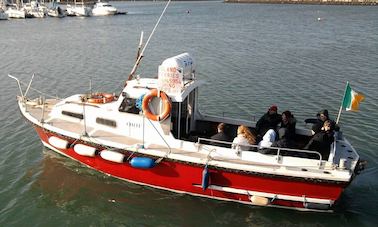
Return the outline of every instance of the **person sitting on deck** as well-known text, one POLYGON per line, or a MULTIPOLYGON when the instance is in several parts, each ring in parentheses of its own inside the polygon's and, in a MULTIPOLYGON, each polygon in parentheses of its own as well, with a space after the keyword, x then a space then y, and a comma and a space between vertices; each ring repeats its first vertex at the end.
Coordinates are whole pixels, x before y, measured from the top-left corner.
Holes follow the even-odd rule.
POLYGON ((278 107, 274 105, 269 108, 269 110, 257 121, 256 125, 256 129, 257 133, 260 138, 266 134, 266 132, 270 129, 274 129, 275 131, 277 126, 281 121, 281 116, 277 113, 278 107))
POLYGON ((237 137, 234 138, 232 146, 232 149, 243 150, 253 150, 253 147, 249 146, 250 145, 255 145, 256 143, 256 136, 253 134, 251 132, 247 126, 242 125, 238 127, 237 132, 237 137))
POLYGON ((284 134, 286 139, 293 139, 295 138, 296 128, 296 120, 294 116, 290 111, 287 110, 282 113, 282 117, 280 129, 283 128, 287 129, 284 134))
POLYGON ((270 153, 270 151, 269 147, 271 147, 273 143, 276 139, 276 133, 273 129, 269 129, 265 134, 263 137, 263 139, 259 142, 258 147, 258 152, 265 154, 270 153))
POLYGON ((323 161, 324 160, 328 160, 328 159, 330 152, 330 147, 334 140, 334 127, 335 129, 334 123, 330 120, 326 120, 323 125, 320 132, 316 133, 306 146, 303 148, 306 150, 310 150, 319 152, 322 156, 323 161))
MULTIPOLYGON (((217 127, 217 134, 214 135, 209 138, 212 140, 223 141, 227 142, 231 142, 232 140, 228 133, 229 127, 224 123, 219 123, 217 127)), ((225 147, 230 147, 230 145, 226 143, 222 143, 213 141, 209 143, 212 144, 210 145, 225 147)))
MULTIPOLYGON (((279 140, 273 142, 271 146, 273 147, 282 148, 295 148, 295 144, 290 135, 289 130, 288 128, 280 128, 278 131, 279 140)), ((295 153, 288 151, 281 151, 280 154, 283 155, 287 155, 296 156, 296 153, 295 153)), ((276 154, 277 152, 277 150, 276 149, 271 151, 271 154, 276 154)))
POLYGON ((305 123, 313 123, 312 130, 312 134, 314 135, 319 132, 320 132, 322 128, 325 121, 330 120, 333 124, 335 126, 335 130, 338 131, 339 129, 339 128, 335 123, 334 121, 329 118, 329 114, 327 109, 322 109, 324 110, 319 111, 316 116, 317 116, 317 119, 307 119, 306 118, 305 123))

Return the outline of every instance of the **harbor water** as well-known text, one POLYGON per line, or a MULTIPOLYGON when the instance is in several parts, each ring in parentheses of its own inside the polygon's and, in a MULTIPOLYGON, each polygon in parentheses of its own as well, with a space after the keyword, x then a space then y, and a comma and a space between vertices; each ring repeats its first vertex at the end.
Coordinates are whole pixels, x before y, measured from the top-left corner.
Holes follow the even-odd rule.
MULTIPOLYGON (((328 109, 332 118, 336 119, 347 80, 353 89, 366 95, 359 112, 342 112, 340 120, 341 130, 368 164, 367 168, 345 190, 333 213, 315 213, 253 206, 183 195, 133 184, 106 176, 59 155, 43 147, 33 128, 22 117, 16 104, 16 96, 19 92, 15 82, 6 75, 11 74, 26 82, 35 74, 32 87, 51 95, 61 97, 90 91, 120 92, 134 64, 141 30, 148 37, 164 7, 165 2, 112 2, 119 10, 128 11, 127 15, 81 18, 71 17, 0 21, 0 138, 0 226, 375 226, 378 221, 378 130, 378 17, 377 8, 373 6, 350 6, 263 4, 226 4, 222 2, 172 2, 150 42, 137 74, 141 77, 153 77, 157 75, 158 66, 164 59, 185 52, 191 53, 196 61, 197 78, 207 81, 200 90, 199 105, 203 113, 254 120, 258 118, 274 103, 278 106, 280 112, 290 109, 298 120, 297 127, 305 127, 303 119, 314 116, 320 109, 328 109)), ((32 89, 29 94, 38 94, 32 89)))

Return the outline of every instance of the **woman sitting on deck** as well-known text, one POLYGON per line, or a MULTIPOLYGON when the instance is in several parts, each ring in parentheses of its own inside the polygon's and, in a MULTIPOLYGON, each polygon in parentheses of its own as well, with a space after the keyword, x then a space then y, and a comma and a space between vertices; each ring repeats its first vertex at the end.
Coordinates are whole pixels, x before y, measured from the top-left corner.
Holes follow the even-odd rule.
POLYGON ((251 145, 255 145, 256 143, 256 136, 253 134, 251 132, 247 126, 242 125, 238 127, 237 133, 237 137, 234 138, 232 146, 232 149, 243 150, 252 150, 253 147, 249 146, 251 145))

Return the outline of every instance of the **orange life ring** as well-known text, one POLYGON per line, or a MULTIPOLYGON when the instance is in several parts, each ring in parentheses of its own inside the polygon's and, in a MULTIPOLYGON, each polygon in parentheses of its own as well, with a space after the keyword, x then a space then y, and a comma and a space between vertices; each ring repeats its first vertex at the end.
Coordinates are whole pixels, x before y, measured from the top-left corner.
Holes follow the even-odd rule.
POLYGON ((114 100, 114 95, 107 93, 93 93, 95 94, 91 94, 91 96, 86 100, 90 103, 103 104, 111 102, 114 100))
POLYGON ((142 104, 142 109, 145 116, 149 119, 155 121, 162 121, 164 120, 170 115, 172 106, 170 101, 167 95, 162 91, 160 91, 160 98, 162 99, 163 105, 163 110, 161 114, 160 115, 156 115, 152 113, 149 107, 149 104, 154 97, 159 97, 158 94, 159 93, 157 89, 154 89, 144 96, 142 104))

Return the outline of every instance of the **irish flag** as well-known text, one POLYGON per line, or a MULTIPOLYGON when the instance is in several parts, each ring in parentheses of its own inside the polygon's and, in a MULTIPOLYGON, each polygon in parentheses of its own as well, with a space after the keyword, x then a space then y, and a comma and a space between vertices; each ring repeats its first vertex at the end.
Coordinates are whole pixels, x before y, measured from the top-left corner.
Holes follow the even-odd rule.
POLYGON ((353 90, 351 88, 348 82, 346 88, 342 105, 342 107, 346 109, 346 111, 358 111, 359 105, 360 102, 364 100, 365 96, 360 93, 356 92, 353 90))

